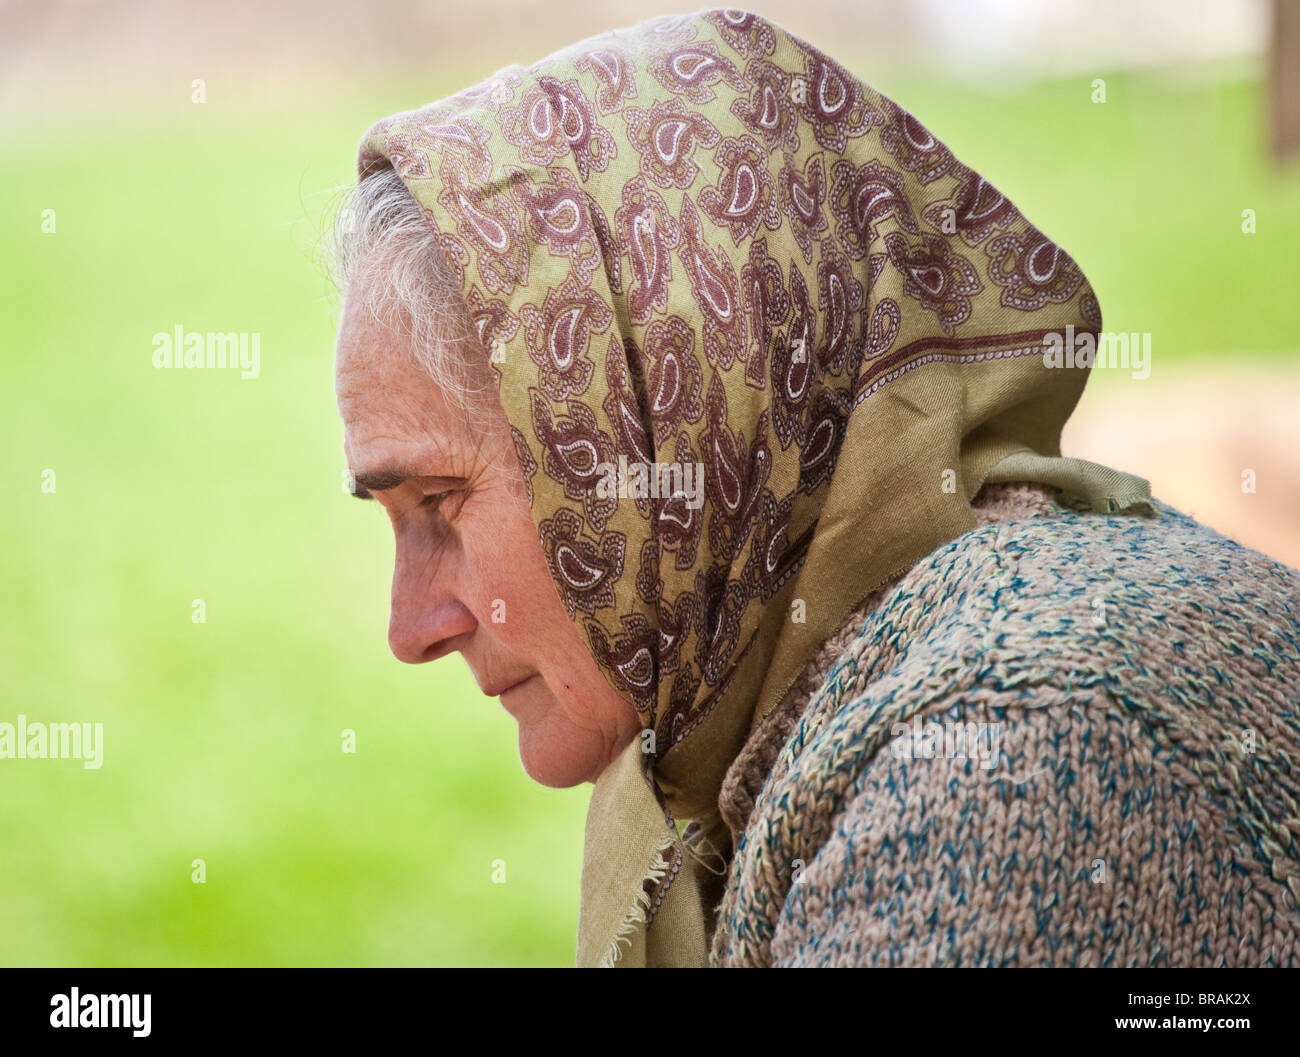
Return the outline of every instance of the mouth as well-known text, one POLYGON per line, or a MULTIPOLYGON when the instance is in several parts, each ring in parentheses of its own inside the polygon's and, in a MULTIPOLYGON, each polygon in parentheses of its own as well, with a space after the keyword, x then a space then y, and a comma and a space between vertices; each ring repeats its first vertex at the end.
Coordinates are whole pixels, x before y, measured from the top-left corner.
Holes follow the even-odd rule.
POLYGON ((512 682, 500 684, 491 687, 485 688, 483 692, 485 696, 494 697, 501 697, 532 679, 536 673, 532 673, 512 682))

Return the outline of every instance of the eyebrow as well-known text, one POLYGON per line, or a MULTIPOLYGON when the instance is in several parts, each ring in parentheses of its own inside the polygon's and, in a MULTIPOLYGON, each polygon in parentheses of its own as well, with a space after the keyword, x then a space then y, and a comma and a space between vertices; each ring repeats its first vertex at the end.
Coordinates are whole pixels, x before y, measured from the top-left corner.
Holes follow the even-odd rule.
POLYGON ((384 491, 398 486, 415 474, 409 470, 389 467, 373 471, 352 474, 352 495, 358 499, 369 500, 374 499, 371 491, 384 491))
POLYGON ((380 469, 353 474, 351 495, 361 500, 374 500, 373 491, 385 491, 397 487, 412 478, 425 478, 452 483, 463 483, 463 478, 422 473, 412 469, 393 467, 385 467, 380 469))

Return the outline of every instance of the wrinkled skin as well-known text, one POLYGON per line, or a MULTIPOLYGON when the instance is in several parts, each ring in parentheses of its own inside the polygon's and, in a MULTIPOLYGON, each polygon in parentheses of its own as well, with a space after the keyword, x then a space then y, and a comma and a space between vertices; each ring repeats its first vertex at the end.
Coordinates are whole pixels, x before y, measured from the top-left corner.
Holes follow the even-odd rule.
POLYGON ((546 786, 567 787, 595 779, 641 728, 634 709, 608 684, 557 594, 531 515, 518 458, 482 346, 476 340, 458 343, 453 351, 471 363, 479 413, 473 421, 447 398, 412 356, 406 327, 393 329, 377 320, 365 303, 366 279, 361 277, 345 301, 336 352, 336 394, 344 426, 347 463, 359 486, 386 508, 396 540, 388 639, 395 657, 417 665, 460 651, 484 694, 501 694, 501 704, 517 721, 520 759, 529 777, 546 786))

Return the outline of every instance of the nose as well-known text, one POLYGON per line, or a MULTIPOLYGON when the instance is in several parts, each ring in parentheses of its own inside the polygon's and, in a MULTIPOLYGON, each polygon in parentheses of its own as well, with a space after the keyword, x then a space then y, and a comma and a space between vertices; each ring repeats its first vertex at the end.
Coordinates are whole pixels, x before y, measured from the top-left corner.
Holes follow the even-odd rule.
POLYGON ((395 559, 388 636, 390 649, 396 658, 406 663, 417 664, 435 660, 467 644, 477 624, 473 614, 458 598, 450 570, 424 547, 406 545, 399 537, 395 559))

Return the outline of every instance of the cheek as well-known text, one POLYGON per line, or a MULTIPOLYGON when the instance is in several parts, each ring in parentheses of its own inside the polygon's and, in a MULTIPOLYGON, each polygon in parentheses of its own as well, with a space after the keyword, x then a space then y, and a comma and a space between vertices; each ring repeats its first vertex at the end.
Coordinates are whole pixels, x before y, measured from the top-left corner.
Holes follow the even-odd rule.
POLYGON ((640 725, 634 710, 616 695, 593 666, 590 679, 566 664, 565 676, 551 682, 535 684, 530 701, 516 699, 510 703, 519 725, 519 751, 526 773, 544 786, 567 787, 586 781, 594 781, 618 753, 637 736, 640 725), (562 688, 566 682, 570 687, 567 698, 562 688))
POLYGON ((484 503, 463 520, 462 539, 474 581, 472 606, 496 636, 519 643, 535 640, 540 642, 553 641, 558 621, 568 626, 568 616, 556 593, 534 524, 526 506, 520 508, 514 501, 484 503))

